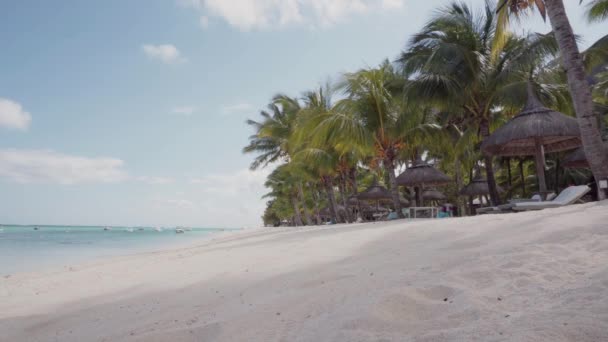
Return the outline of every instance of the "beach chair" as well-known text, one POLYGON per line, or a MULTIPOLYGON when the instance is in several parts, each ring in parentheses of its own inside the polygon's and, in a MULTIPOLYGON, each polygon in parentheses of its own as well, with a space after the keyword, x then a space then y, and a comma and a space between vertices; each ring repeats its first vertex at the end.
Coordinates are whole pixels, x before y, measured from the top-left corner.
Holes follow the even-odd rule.
MULTIPOLYGON (((529 199, 511 199, 505 204, 497 206, 485 207, 476 209, 476 213, 479 215, 484 214, 490 214, 503 213, 511 210, 515 203, 541 202, 542 198, 540 194, 535 194, 529 199)), ((554 193, 552 193, 547 196, 547 201, 552 201, 557 195, 554 193)))
POLYGON ((571 186, 562 191, 559 195, 552 200, 548 201, 538 202, 517 202, 512 204, 511 210, 518 211, 540 210, 544 209, 561 207, 573 204, 577 202, 592 189, 586 185, 582 185, 580 186, 571 186))

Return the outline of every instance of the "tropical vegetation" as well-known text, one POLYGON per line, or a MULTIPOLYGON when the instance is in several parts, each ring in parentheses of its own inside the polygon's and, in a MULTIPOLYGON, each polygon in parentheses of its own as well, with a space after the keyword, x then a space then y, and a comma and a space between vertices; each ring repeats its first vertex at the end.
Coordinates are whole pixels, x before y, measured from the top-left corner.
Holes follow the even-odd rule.
MULTIPOLYGON (((608 154, 603 145, 608 107, 608 35, 580 54, 561 0, 500 0, 496 3, 488 1, 482 9, 476 10, 463 3, 455 2, 439 9, 417 33, 412 36, 396 60, 344 74, 334 82, 294 97, 281 94, 275 96, 260 114, 260 119, 246 121, 255 130, 243 152, 256 154, 250 168, 273 167, 266 184, 269 189, 267 206, 263 218, 266 224, 310 225, 325 222, 354 222, 365 210, 377 208, 381 203, 364 204, 357 195, 373 184, 384 185, 390 194, 382 205, 390 207, 400 216, 403 198, 419 202, 412 189, 397 185, 397 172, 422 162, 431 163, 455 181, 443 189, 451 203, 457 204, 461 215, 471 211, 472 198, 460 198, 459 189, 479 175, 488 180, 489 202, 499 205, 505 198, 530 196, 537 188, 533 160, 528 157, 501 158, 484 155, 480 150, 480 143, 494 130, 522 110, 527 100, 526 90, 530 85, 546 107, 577 117, 582 136, 582 143, 591 170, 562 168, 565 152, 548 154, 545 170, 548 186, 556 191, 570 184, 608 178, 608 154), (533 8, 551 21, 554 33, 517 35, 509 30, 509 17, 533 8)), ((586 2, 590 21, 606 20, 608 7, 605 0, 586 2)))

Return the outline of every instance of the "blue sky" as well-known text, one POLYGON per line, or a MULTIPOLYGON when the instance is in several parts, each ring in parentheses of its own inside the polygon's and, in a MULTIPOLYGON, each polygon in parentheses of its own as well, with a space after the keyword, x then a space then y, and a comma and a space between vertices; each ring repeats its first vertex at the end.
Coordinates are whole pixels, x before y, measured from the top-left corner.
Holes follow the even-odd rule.
MULTIPOLYGON (((123 225, 178 225, 228 227, 259 225, 264 204, 262 183, 268 170, 247 171, 252 157, 240 154, 251 132, 243 120, 255 116, 272 95, 280 91, 294 96, 346 71, 376 65, 385 58, 395 58, 409 36, 422 26, 434 8, 449 1, 379 0, 157 0, 47 1, 2 1, 0 10, 0 115, 0 223, 123 225)), ((600 25, 586 25, 578 1, 567 1, 569 14, 577 33, 583 36, 583 47, 601 37, 600 25)), ((528 19, 516 26, 546 33, 550 27, 537 19, 528 19)), ((468 2, 477 6, 484 2, 477 0, 468 2)))

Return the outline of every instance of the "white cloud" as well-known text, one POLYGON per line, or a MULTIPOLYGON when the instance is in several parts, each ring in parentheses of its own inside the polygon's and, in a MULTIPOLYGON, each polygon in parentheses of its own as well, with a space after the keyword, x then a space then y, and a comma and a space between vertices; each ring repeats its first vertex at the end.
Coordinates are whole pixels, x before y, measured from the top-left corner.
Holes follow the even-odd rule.
POLYGON ((239 104, 227 105, 221 107, 221 111, 222 113, 227 115, 240 113, 247 112, 253 110, 254 106, 248 103, 237 103, 239 104))
POLYGON ((209 17, 205 16, 201 16, 199 20, 199 25, 200 23, 201 28, 206 29, 209 27, 209 17))
POLYGON ((0 98, 0 127, 4 127, 12 129, 27 130, 31 122, 31 115, 23 109, 21 105, 18 103, 8 99, 0 98))
POLYGON ((47 150, 0 149, 0 178, 5 178, 20 183, 53 183, 66 184, 93 183, 108 183, 121 181, 127 179, 127 174, 123 169, 124 162, 120 159, 110 158, 92 158, 69 155, 47 150))
POLYGON ((263 186, 267 176, 272 169, 267 168, 253 171, 247 169, 242 169, 232 172, 212 174, 197 178, 190 179, 190 183, 194 185, 190 188, 189 193, 199 196, 197 212, 209 222, 221 226, 259 226, 261 222, 260 218, 263 213, 266 201, 260 197, 269 191, 263 186))
POLYGON ((141 176, 136 178, 137 181, 145 183, 152 185, 163 185, 170 184, 175 182, 175 178, 165 177, 145 176, 141 176))
POLYGON ((402 7, 405 0, 177 0, 179 4, 185 7, 194 8, 205 13, 206 16, 220 17, 232 26, 244 31, 260 29, 273 29, 279 27, 302 24, 317 26, 329 26, 354 14, 366 13, 372 10, 384 10, 402 7))
POLYGON ((191 178, 189 183, 199 185, 206 193, 224 196, 230 196, 241 195, 259 190, 264 189, 263 185, 270 170, 270 168, 252 171, 247 168, 230 173, 218 174, 213 174, 198 178, 191 178))
POLYGON ((172 64, 185 61, 185 58, 182 57, 180 52, 174 45, 170 44, 163 44, 157 45, 147 44, 142 46, 143 52, 150 58, 159 60, 167 64, 172 64))
POLYGON ((171 113, 177 115, 189 116, 193 114, 195 112, 196 108, 192 106, 182 106, 180 107, 173 107, 175 108, 171 109, 171 113))

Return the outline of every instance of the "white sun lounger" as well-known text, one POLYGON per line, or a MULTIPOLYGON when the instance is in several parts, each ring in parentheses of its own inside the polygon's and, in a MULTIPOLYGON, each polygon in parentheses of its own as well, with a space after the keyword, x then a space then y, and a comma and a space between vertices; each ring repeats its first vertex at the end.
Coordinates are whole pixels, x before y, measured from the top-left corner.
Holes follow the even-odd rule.
MULTIPOLYGON (((502 213, 507 210, 510 210, 515 203, 530 202, 540 202, 543 200, 539 194, 534 194, 531 198, 527 199, 512 199, 508 201, 509 203, 497 206, 484 207, 475 209, 478 215, 483 214, 502 213)), ((556 197, 555 193, 551 193, 547 198, 547 200, 551 200, 556 197)))
POLYGON ((573 204, 579 200, 588 193, 591 189, 586 185, 579 186, 573 186, 569 187, 564 190, 554 199, 550 201, 538 202, 518 202, 512 204, 511 210, 517 211, 540 210, 550 208, 555 208, 569 205, 573 204))

